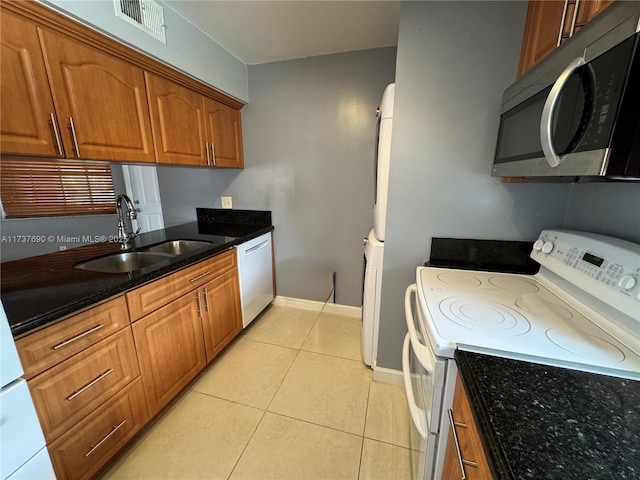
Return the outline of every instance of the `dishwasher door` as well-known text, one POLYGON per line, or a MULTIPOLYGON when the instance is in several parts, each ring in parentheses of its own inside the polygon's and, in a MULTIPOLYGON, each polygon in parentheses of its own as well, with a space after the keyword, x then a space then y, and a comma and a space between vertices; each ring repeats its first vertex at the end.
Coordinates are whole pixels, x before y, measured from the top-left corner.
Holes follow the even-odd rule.
POLYGON ((237 247, 239 279, 244 329, 274 300, 272 246, 271 233, 269 232, 242 244, 237 247))

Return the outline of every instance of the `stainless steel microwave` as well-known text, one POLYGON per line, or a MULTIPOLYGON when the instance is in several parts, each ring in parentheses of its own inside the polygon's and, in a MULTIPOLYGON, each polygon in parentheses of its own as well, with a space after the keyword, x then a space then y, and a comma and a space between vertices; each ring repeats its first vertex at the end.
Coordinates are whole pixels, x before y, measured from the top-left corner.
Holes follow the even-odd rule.
POLYGON ((568 181, 591 180, 640 180, 640 6, 640 2, 615 2, 611 6, 545 59, 506 90, 503 99, 497 144, 492 172, 492 176, 555 177, 568 181))

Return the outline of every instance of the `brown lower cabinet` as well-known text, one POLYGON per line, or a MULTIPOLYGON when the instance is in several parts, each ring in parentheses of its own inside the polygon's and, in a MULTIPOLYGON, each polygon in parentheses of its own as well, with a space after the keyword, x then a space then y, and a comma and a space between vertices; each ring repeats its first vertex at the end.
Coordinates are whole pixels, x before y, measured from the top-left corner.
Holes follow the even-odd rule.
POLYGON ((138 378, 119 392, 99 410, 88 416, 54 442, 50 444, 48 448, 56 474, 58 480, 77 480, 88 479, 102 468, 136 433, 142 429, 149 419, 149 415, 147 407, 141 378, 138 378))
POLYGON ((453 404, 452 408, 447 412, 452 423, 448 438, 442 476, 443 480, 489 480, 493 479, 484 451, 465 391, 459 375, 456 381, 453 404))
POLYGON ((148 403, 151 415, 155 415, 177 395, 206 365, 201 321, 197 312, 196 297, 195 293, 189 293, 133 324, 133 331, 148 403))
POLYGON ((153 418, 177 396, 238 334, 242 329, 241 310, 235 248, 166 276, 17 340, 16 344, 28 375, 27 380, 43 430, 58 480, 84 480, 94 477, 102 471, 116 454, 153 418))
POLYGON ((237 269, 233 269, 220 276, 204 285, 198 292, 202 306, 200 310, 204 331, 205 348, 207 362, 211 362, 242 330, 242 319, 237 269))

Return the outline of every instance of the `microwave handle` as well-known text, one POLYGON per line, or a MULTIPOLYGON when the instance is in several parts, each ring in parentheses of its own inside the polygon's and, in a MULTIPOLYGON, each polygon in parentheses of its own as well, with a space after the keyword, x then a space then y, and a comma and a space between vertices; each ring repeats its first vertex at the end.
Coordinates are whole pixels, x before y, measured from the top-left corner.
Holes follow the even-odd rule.
POLYGON ((561 163, 562 159, 556 151, 553 145, 552 132, 552 119, 560 95, 567 81, 576 69, 585 64, 584 57, 578 57, 571 62, 560 75, 553 86, 546 100, 542 114, 540 128, 540 136, 543 153, 547 161, 551 167, 556 167, 561 163))

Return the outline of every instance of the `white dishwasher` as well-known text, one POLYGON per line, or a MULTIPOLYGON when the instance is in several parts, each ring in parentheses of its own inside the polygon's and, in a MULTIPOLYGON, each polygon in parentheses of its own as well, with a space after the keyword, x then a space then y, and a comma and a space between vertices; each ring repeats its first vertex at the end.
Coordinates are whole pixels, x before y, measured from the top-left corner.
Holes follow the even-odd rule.
POLYGON ((247 327, 274 299, 273 279, 273 266, 271 233, 269 232, 246 242, 237 247, 239 281, 243 321, 243 328, 247 327))

